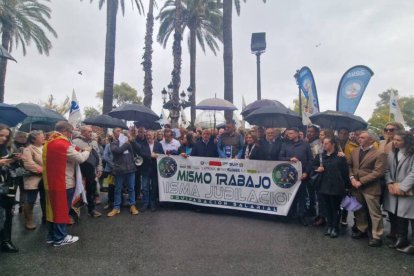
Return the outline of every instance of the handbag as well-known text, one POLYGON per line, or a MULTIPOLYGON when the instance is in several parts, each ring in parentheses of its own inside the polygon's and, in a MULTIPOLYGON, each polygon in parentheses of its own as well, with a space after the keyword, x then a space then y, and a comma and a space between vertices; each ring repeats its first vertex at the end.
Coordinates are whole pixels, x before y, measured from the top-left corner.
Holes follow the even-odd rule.
POLYGON ((350 212, 354 212, 362 208, 362 206, 357 200, 354 196, 350 195, 346 195, 343 199, 341 203, 341 207, 346 210, 350 212))

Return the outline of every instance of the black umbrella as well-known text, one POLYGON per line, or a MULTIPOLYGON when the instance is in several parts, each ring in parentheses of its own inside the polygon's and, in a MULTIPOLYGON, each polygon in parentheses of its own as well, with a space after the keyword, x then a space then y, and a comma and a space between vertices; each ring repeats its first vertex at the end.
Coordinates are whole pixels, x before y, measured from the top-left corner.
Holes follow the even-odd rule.
POLYGON ((12 127, 16 126, 16 125, 24 120, 27 116, 27 115, 16 107, 14 106, 3 103, 0 103, 0 123, 6 124, 7 126, 12 127))
POLYGON ((12 60, 16 62, 17 62, 14 58, 4 47, 0 45, 0 58, 4 58, 12 60))
POLYGON ((271 106, 267 106, 258 109, 249 114, 245 119, 248 122, 252 125, 255 125, 267 127, 298 127, 302 126, 302 120, 300 116, 291 110, 283 106, 281 107, 271 106))
POLYGON ((123 104, 123 105, 115 109, 108 113, 111 117, 113 117, 130 121, 151 122, 152 122, 156 121, 160 119, 158 115, 156 114, 150 109, 143 105, 139 104, 123 104))
POLYGON ((366 129, 368 125, 362 118, 351 113, 328 110, 328 111, 321 112, 310 116, 310 120, 315 124, 323 128, 329 128, 334 130, 338 130, 342 128, 345 128, 351 131, 366 129))
POLYGON ((16 105, 17 108, 23 112, 28 116, 22 123, 23 124, 38 123, 42 122, 43 123, 55 123, 59 121, 66 121, 66 120, 62 115, 57 112, 40 106, 36 104, 28 103, 21 103, 16 105))
POLYGON ((277 108, 286 108, 283 104, 278 101, 274 100, 264 99, 260 100, 257 100, 249 104, 244 108, 240 114, 244 117, 248 116, 249 114, 258 109, 264 107, 269 106, 273 106, 277 108))
POLYGON ((162 129, 162 128, 159 122, 145 122, 135 121, 134 124, 137 127, 144 127, 146 129, 153 130, 157 130, 162 129))
POLYGON ((102 127, 105 128, 117 128, 128 129, 127 124, 126 126, 125 122, 120 119, 112 117, 108 115, 99 115, 94 117, 88 118, 83 121, 84 124, 102 127))
POLYGON ((54 131, 56 122, 33 122, 31 123, 23 124, 19 127, 19 131, 28 132, 32 131, 33 130, 41 130, 45 132, 49 132, 54 131))

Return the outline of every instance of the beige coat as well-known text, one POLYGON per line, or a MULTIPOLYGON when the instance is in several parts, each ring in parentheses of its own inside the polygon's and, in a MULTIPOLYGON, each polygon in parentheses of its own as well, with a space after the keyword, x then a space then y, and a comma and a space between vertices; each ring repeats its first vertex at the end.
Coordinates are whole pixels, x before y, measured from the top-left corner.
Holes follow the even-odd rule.
POLYGON ((84 162, 88 159, 90 152, 88 151, 79 152, 76 150, 74 145, 70 145, 72 146, 69 146, 67 152, 66 173, 66 189, 74 188, 76 184, 76 166, 84 162))
POLYGON ((42 163, 43 165, 42 158, 42 148, 38 148, 33 145, 29 145, 24 149, 23 154, 23 162, 24 168, 28 171, 32 173, 32 175, 24 177, 24 189, 29 190, 35 190, 39 188, 39 184, 42 179, 42 163))
POLYGON ((352 152, 349 160, 350 176, 354 176, 356 180, 360 181, 362 185, 360 189, 364 191, 365 193, 373 195, 381 195, 381 179, 383 176, 386 168, 387 160, 387 155, 372 147, 365 155, 361 162, 359 162, 359 154, 360 148, 355 148, 352 152))

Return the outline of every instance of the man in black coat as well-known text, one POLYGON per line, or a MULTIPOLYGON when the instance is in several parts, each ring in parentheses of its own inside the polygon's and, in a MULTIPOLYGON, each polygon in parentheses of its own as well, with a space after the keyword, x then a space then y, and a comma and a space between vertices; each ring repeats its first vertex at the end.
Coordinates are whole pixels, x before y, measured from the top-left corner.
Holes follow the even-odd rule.
POLYGON ((260 142, 261 146, 260 148, 261 156, 261 160, 265 160, 274 161, 279 160, 279 156, 281 148, 283 143, 280 137, 276 137, 276 132, 274 128, 267 128, 265 132, 265 139, 261 139, 260 142))
POLYGON ((202 137, 201 141, 196 142, 193 146, 192 153, 191 151, 191 156, 206 157, 218 157, 218 153, 216 144, 214 143, 214 139, 211 135, 211 131, 208 129, 204 129, 202 132, 202 137))
POLYGON ((307 185, 308 177, 310 172, 312 168, 312 162, 313 158, 311 150, 309 144, 304 141, 299 139, 299 129, 294 127, 286 129, 287 135, 287 142, 283 144, 279 156, 279 160, 284 161, 297 162, 301 162, 302 168, 302 176, 300 177, 301 183, 293 204, 290 210, 295 211, 295 206, 298 205, 297 211, 297 215, 304 226, 308 224, 305 218, 306 207, 307 185))
POLYGON ((156 202, 158 198, 158 185, 157 162, 157 158, 158 154, 164 154, 163 146, 159 142, 155 140, 155 133, 152 131, 146 131, 146 140, 142 144, 142 156, 144 160, 142 167, 142 178, 143 206, 140 211, 142 212, 146 211, 150 206, 152 212, 156 210, 156 202))
MULTIPOLYGON (((135 174, 135 189, 136 199, 138 199, 139 200, 141 195, 142 181, 142 177, 143 171, 142 166, 138 166, 136 171, 135 174)), ((145 142, 145 138, 146 130, 144 127, 141 126, 137 128, 136 133, 136 137, 135 139, 136 143, 142 147, 143 143, 145 142)))

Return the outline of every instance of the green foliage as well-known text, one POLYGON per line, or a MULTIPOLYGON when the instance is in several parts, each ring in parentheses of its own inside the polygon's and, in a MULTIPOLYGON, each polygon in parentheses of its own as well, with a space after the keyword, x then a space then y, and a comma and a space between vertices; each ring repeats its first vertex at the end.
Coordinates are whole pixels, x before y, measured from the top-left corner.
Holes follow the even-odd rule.
MULTIPOLYGON (((382 129, 386 123, 394 120, 392 114, 390 117, 390 110, 389 105, 391 92, 394 91, 395 95, 398 95, 398 90, 393 89, 389 89, 378 95, 380 99, 376 104, 376 108, 375 108, 371 117, 368 121, 369 125, 375 128, 382 129)), ((402 113, 407 125, 410 127, 414 127, 414 96, 408 97, 402 97, 399 99, 399 103, 402 113)))
POLYGON ((55 100, 55 99, 51 93, 47 101, 40 101, 39 104, 41 106, 55 111, 61 114, 62 115, 64 115, 69 111, 70 107, 70 100, 68 96, 67 96, 63 102, 57 103, 55 100))
MULTIPOLYGON (((293 101, 293 108, 292 110, 297 113, 299 114, 299 99, 297 98, 296 97, 293 101)), ((302 103, 302 110, 306 109, 305 108, 306 103, 306 99, 302 93, 301 97, 302 103)))
MULTIPOLYGON (((142 98, 137 95, 137 90, 132 87, 128 84, 124 82, 120 83, 122 84, 115 84, 114 87, 114 91, 113 95, 114 99, 114 103, 117 107, 125 103, 137 103, 141 104, 142 102, 142 98)), ((103 99, 103 91, 99 91, 96 95, 97 98, 103 99)))
MULTIPOLYGON (((183 30, 187 28, 196 32, 197 39, 204 53, 206 44, 215 55, 219 47, 216 40, 222 41, 222 30, 223 22, 222 24, 223 15, 221 10, 222 6, 221 4, 214 0, 183 0, 182 3, 183 30)), ((169 38, 174 31, 175 13, 176 9, 174 0, 167 0, 165 3, 157 17, 160 21, 160 25, 157 40, 165 48, 169 38)), ((195 45, 190 45, 190 36, 188 42, 189 47, 195 47, 195 45)))
POLYGON ((85 107, 84 109, 84 113, 85 119, 92 117, 94 117, 99 115, 102 113, 99 110, 94 107, 85 107))
POLYGON ((0 1, 0 27, 3 41, 2 43, 6 50, 10 50, 14 46, 18 47, 20 43, 24 55, 26 55, 26 46, 33 42, 37 48, 40 54, 44 53, 48 55, 52 45, 45 32, 45 29, 55 37, 58 35, 48 22, 51 16, 51 9, 46 5, 40 2, 51 2, 47 0, 40 1, 36 0, 7 0, 5 1, 0 1))

